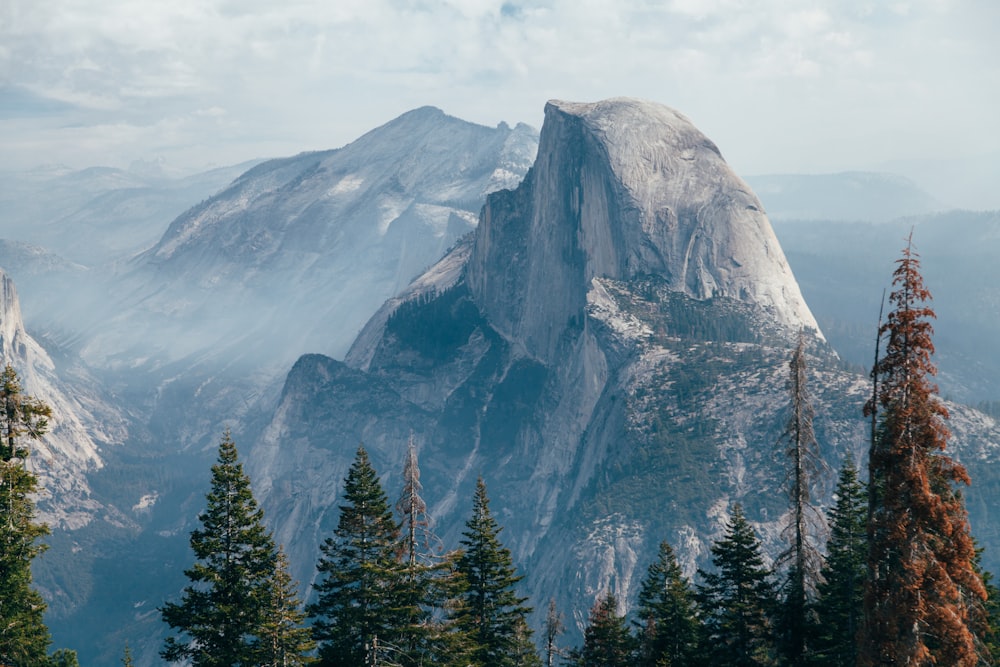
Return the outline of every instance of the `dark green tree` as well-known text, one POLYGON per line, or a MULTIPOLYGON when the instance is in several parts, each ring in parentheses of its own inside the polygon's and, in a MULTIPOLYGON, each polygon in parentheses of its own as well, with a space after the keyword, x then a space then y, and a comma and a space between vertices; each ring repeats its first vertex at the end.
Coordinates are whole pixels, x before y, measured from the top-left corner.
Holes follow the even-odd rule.
POLYGON ((327 538, 321 546, 322 555, 316 567, 321 578, 315 587, 318 598, 307 610, 313 618, 313 636, 319 644, 320 663, 325 666, 365 667, 379 663, 380 645, 390 650, 400 644, 400 632, 413 612, 400 604, 403 568, 397 556, 399 544, 399 528, 395 521, 386 495, 363 445, 358 450, 344 483, 344 504, 340 506, 340 517, 333 537, 327 538))
POLYGON ((505 667, 519 665, 541 665, 531 643, 531 632, 525 619, 532 609, 523 605, 527 598, 517 596, 515 586, 523 577, 516 574, 510 551, 500 543, 499 534, 502 529, 491 514, 485 482, 479 477, 473 501, 473 511, 460 542, 463 550, 455 565, 464 584, 454 618, 458 630, 467 634, 474 644, 473 664, 492 667, 505 667))
POLYGON ((855 667, 858 659, 858 631, 863 621, 863 603, 867 553, 867 491, 863 482, 858 479, 858 472, 853 458, 848 456, 841 467, 835 492, 836 501, 828 516, 830 531, 825 560, 818 589, 815 664, 827 667, 855 667))
POLYGON ((296 585, 289 574, 287 556, 279 546, 275 561, 274 570, 265 590, 265 600, 264 611, 257 642, 258 653, 257 664, 263 667, 297 667, 315 662, 310 653, 316 648, 311 636, 311 629, 303 625, 305 614, 301 607, 296 585))
POLYGON ((776 665, 771 616, 776 606, 776 595, 771 580, 771 572, 764 562, 759 541, 745 516, 741 505, 736 503, 722 539, 714 543, 711 549, 714 572, 698 571, 703 583, 697 586, 696 596, 703 617, 702 656, 714 667, 756 667, 776 665))
POLYGON ((31 452, 26 441, 40 438, 47 430, 51 409, 42 402, 23 393, 20 379, 11 365, 7 364, 0 375, 0 492, 0 664, 12 667, 41 667, 49 663, 47 651, 51 641, 50 633, 44 622, 45 602, 32 585, 31 562, 46 547, 37 541, 49 532, 47 526, 36 522, 33 496, 38 489, 38 478, 24 465, 31 452))
POLYGON ((197 667, 245 667, 258 664, 259 648, 270 586, 276 567, 276 548, 252 493, 249 477, 244 473, 235 444, 228 431, 221 438, 217 462, 212 468, 211 490, 207 495, 207 508, 199 517, 202 528, 192 531, 189 541, 197 562, 184 573, 192 583, 184 589, 181 603, 166 603, 161 610, 163 620, 182 635, 168 637, 160 654, 168 663, 189 660, 197 667))
POLYGON ((575 667, 629 667, 634 664, 634 640, 630 633, 624 617, 617 614, 617 600, 613 594, 608 593, 598 599, 590 613, 588 624, 585 629, 583 646, 571 655, 571 664, 575 667))
POLYGON ((646 577, 642 583, 638 598, 637 622, 638 644, 636 664, 642 667, 661 667, 665 665, 676 667, 695 664, 698 660, 700 625, 693 591, 684 577, 673 550, 666 541, 660 543, 656 560, 649 566, 646 577))
POLYGON ((62 648, 55 651, 50 658, 49 663, 52 667, 79 667, 78 657, 76 651, 62 648))

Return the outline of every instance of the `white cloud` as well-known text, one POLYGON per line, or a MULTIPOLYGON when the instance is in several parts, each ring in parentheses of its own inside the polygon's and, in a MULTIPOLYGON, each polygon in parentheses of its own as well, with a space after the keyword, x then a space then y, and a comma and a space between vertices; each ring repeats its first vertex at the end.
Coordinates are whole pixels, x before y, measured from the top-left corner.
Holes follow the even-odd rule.
POLYGON ((78 110, 36 120, 37 134, 25 139, 0 125, 0 148, 11 164, 62 160, 69 150, 82 165, 108 159, 124 165, 173 139, 184 145, 173 154, 195 166, 256 157, 265 147, 280 154, 339 145, 415 106, 434 103, 454 115, 491 125, 501 120, 539 123, 546 98, 586 99, 618 95, 648 97, 678 107, 714 138, 740 170, 843 169, 895 157, 1000 149, 988 110, 998 107, 1000 59, 992 32, 1000 17, 993 4, 973 0, 843 3, 836 0, 747 2, 740 0, 574 0, 315 0, 151 0, 139 3, 124 0, 8 0, 0 5, 0 83, 77 106, 78 110), (966 118, 957 127, 943 128, 941 118, 954 116, 957 106, 966 118))

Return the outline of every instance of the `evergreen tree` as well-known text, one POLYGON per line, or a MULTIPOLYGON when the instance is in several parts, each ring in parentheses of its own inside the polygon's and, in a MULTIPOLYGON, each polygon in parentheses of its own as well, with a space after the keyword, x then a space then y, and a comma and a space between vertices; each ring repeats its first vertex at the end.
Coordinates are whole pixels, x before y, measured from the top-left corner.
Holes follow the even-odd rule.
POLYGON ((777 646, 785 664, 791 667, 803 667, 807 662, 812 649, 810 632, 816 626, 811 617, 822 558, 815 544, 816 535, 822 530, 822 518, 811 504, 811 487, 821 465, 813 425, 814 414, 807 388, 807 371, 805 357, 805 337, 801 333, 789 364, 790 415, 782 439, 789 465, 786 479, 790 508, 782 535, 789 545, 777 558, 778 565, 785 567, 777 626, 777 646))
POLYGON ((873 372, 878 381, 877 399, 865 407, 872 413, 879 412, 878 428, 869 457, 868 578, 866 587, 860 661, 864 665, 901 664, 934 664, 969 667, 977 663, 974 633, 971 628, 976 607, 985 596, 982 580, 974 569, 975 548, 970 533, 964 503, 954 485, 970 481, 964 468, 944 453, 949 433, 944 423, 948 411, 934 395, 936 388, 929 378, 937 372, 930 359, 933 353, 930 298, 919 271, 919 261, 910 243, 897 262, 890 301, 894 308, 879 331, 886 338, 885 351, 873 372))
POLYGON ((396 556, 400 535, 387 497, 363 446, 358 451, 344 483, 344 504, 340 506, 340 518, 332 538, 327 538, 321 546, 322 555, 317 566, 321 579, 316 585, 317 599, 307 610, 313 618, 313 636, 319 643, 319 655, 322 666, 356 667, 378 664, 380 646, 397 647, 401 630, 412 611, 401 607, 402 567, 396 556))
POLYGON ((776 595, 770 580, 770 572, 763 560, 760 543, 745 516, 741 505, 736 503, 722 539, 713 544, 711 549, 714 572, 708 573, 698 570, 703 583, 698 586, 696 595, 703 618, 702 656, 711 659, 709 663, 716 667, 757 667, 775 665, 771 616, 776 603, 776 595))
POLYGON ((33 495, 38 489, 38 478, 24 465, 31 451, 24 440, 40 438, 47 430, 51 409, 41 401, 24 394, 19 377, 11 365, 7 364, 0 375, 0 664, 12 667, 40 667, 49 663, 47 652, 51 639, 43 618, 46 605, 39 593, 32 586, 31 561, 46 548, 37 541, 49 532, 47 526, 36 522, 33 495))
POLYGON ((526 598, 518 597, 514 587, 523 577, 516 574, 510 551, 502 546, 498 536, 502 529, 491 514, 485 483, 479 477, 474 498, 472 517, 467 521, 461 544, 464 549, 457 561, 457 571, 462 577, 464 589, 454 617, 458 629, 468 634, 474 644, 474 664, 492 667, 505 667, 517 665, 541 665, 530 642, 531 633, 525 618, 532 610, 524 605, 526 598))
POLYGON ((867 542, 866 524, 867 520, 867 491, 864 484, 858 479, 858 472, 853 459, 849 456, 845 460, 840 471, 835 494, 836 502, 828 517, 830 532, 825 560, 818 589, 819 595, 816 607, 818 616, 816 664, 826 667, 856 667, 858 656, 857 635, 863 621, 863 597, 866 574, 867 542))
POLYGON ((303 625, 305 614, 301 608, 296 585, 289 574, 287 556, 279 546, 274 565, 274 570, 265 590, 265 606, 257 643, 258 653, 257 664, 263 667, 296 667, 314 662, 310 655, 315 648, 315 644, 311 638, 311 630, 303 625))
POLYGON ((227 430, 220 441, 217 463, 212 467, 212 481, 206 509, 199 517, 202 528, 191 531, 190 544, 197 561, 185 574, 192 583, 184 589, 181 603, 166 603, 161 610, 163 621, 188 638, 169 636, 160 655, 169 662, 189 661, 197 667, 256 666, 270 585, 276 568, 276 550, 271 536, 263 524, 263 512, 258 507, 230 434, 227 430))
POLYGON ((698 639, 700 628, 694 596, 689 584, 684 577, 673 550, 667 542, 661 542, 656 559, 649 567, 638 596, 638 647, 636 664, 642 667, 660 667, 667 665, 678 667, 697 664, 698 660, 698 639))
POLYGON ((585 629, 583 646, 580 650, 574 651, 571 662, 576 667, 629 667, 633 664, 633 639, 630 634, 624 618, 617 614, 617 600, 613 594, 609 593, 599 598, 591 610, 587 627, 585 629))

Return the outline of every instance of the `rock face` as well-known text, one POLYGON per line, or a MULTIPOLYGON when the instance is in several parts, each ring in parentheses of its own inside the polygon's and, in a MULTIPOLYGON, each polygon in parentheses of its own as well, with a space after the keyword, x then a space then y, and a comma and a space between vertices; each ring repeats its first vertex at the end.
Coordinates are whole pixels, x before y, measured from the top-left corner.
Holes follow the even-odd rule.
POLYGON ((14 282, 0 270, 0 356, 4 364, 11 364, 19 375, 24 392, 47 403, 53 410, 49 433, 43 439, 29 443, 32 453, 27 462, 40 478, 42 493, 38 501, 39 518, 54 528, 75 530, 87 525, 99 515, 115 513, 92 496, 88 475, 104 467, 100 447, 122 443, 127 432, 125 420, 82 369, 66 366, 59 368, 45 349, 26 332, 14 282))
POLYGON ((522 341, 530 353, 547 362, 553 361, 556 345, 564 330, 557 324, 580 313, 585 304, 588 286, 594 277, 628 281, 643 275, 661 275, 670 289, 697 299, 726 297, 764 308, 781 325, 819 330, 804 301, 758 199, 725 163, 717 147, 684 117, 668 107, 632 99, 616 99, 590 104, 549 101, 536 164, 522 187, 512 194, 493 197, 488 201, 466 275, 470 292, 492 325, 507 336, 522 341))
MULTIPOLYGON (((255 443, 248 466, 260 489, 259 496, 286 543, 300 581, 312 580, 319 542, 335 527, 341 484, 359 442, 364 442, 391 498, 397 493, 410 433, 418 446, 426 499, 445 545, 456 547, 479 474, 486 480, 505 541, 528 574, 524 587, 538 609, 553 595, 581 626, 597 592, 609 590, 631 601, 660 540, 672 542, 689 573, 704 564, 734 501, 743 503, 772 553, 779 549, 784 472, 776 449, 786 422, 788 359, 799 332, 810 329, 808 356, 818 435, 824 457, 835 470, 847 452, 859 459, 868 448, 861 408, 868 391, 865 378, 843 371, 804 302, 756 197, 724 164, 717 148, 676 111, 627 98, 590 104, 549 103, 535 164, 519 188, 490 194, 477 231, 375 314, 341 363, 321 356, 302 357, 288 376, 277 407, 255 443)), ((955 444, 989 469, 1000 453, 1000 433, 994 423, 967 419, 955 444)), ((829 497, 833 477, 818 483, 817 498, 829 497)))

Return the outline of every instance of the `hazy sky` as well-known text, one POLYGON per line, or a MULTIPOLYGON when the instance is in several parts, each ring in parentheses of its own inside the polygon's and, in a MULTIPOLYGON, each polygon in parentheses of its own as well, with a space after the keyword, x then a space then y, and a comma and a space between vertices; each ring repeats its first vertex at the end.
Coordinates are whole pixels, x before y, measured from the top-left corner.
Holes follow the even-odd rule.
POLYGON ((892 159, 968 157, 1000 151, 1000 3, 995 0, 59 0, 0 0, 0 168, 25 168, 43 164, 128 166, 135 159, 163 159, 168 166, 187 170, 340 146, 409 109, 432 104, 455 116, 488 125, 524 121, 539 128, 546 99, 586 101, 621 95, 648 98, 680 109, 711 137, 741 174, 867 168, 892 159))

